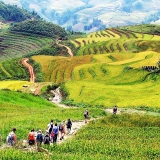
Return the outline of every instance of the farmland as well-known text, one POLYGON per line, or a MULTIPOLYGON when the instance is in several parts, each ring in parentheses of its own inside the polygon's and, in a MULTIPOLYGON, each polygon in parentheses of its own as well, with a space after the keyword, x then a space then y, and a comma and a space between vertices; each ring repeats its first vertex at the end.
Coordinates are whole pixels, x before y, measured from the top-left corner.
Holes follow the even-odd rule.
POLYGON ((27 55, 29 53, 37 50, 43 48, 43 47, 52 43, 52 40, 50 38, 40 37, 29 36, 25 35, 15 34, 8 32, 7 28, 6 31, 0 32, 0 54, 1 52, 0 61, 2 61, 8 59, 14 58, 18 58, 27 55))
MULTIPOLYGON (((6 149, 0 150, 0 157, 8 159, 14 158, 18 159, 56 159, 62 159, 65 157, 66 160, 73 159, 121 159, 122 157, 126 159, 140 159, 144 160, 149 159, 160 159, 159 144, 160 141, 159 136, 160 129, 159 122, 159 117, 136 115, 132 115, 125 114, 121 115, 108 115, 100 119, 101 120, 92 121, 85 127, 83 129, 79 130, 77 134, 71 139, 66 140, 63 144, 54 146, 42 146, 48 150, 50 154, 40 153, 35 152, 29 153, 31 152, 26 153, 19 149, 14 148, 10 150, 6 149)), ((30 128, 33 124, 37 128, 41 127, 45 128, 46 121, 44 116, 38 116, 38 113, 44 112, 46 110, 44 102, 43 105, 29 108, 24 107, 25 114, 29 113, 28 119, 25 115, 21 121, 21 115, 24 114, 20 112, 16 113, 18 120, 14 120, 8 127, 7 122, 7 116, 2 126, 3 126, 3 133, 7 132, 6 128, 13 125, 20 128, 17 134, 20 139, 26 136, 27 134, 26 130, 30 128), (33 115, 34 109, 38 110, 33 119, 33 115)), ((70 109, 68 110, 63 110, 66 116, 68 115, 73 118, 79 119, 82 109, 70 109)), ((53 115, 57 117, 57 121, 61 120, 62 116, 60 115, 62 110, 52 106, 53 115), (54 111, 56 108, 56 115, 54 115, 54 111)), ((95 114, 99 110, 93 110, 92 108, 91 112, 95 114)), ((15 113, 14 108, 15 110, 16 105, 11 111, 15 113)), ((6 110, 9 107, 5 107, 6 110)), ((67 117, 63 117, 64 120, 67 117)), ((47 110, 45 112, 47 115, 47 110)), ((49 108, 51 107, 49 104, 49 108)))
POLYGON ((17 127, 18 148, 8 149, 0 149, 0 158, 9 159, 79 159, 143 159, 160 159, 159 147, 160 143, 160 125, 159 112, 160 106, 159 95, 160 83, 159 68, 160 38, 157 34, 150 31, 138 32, 136 28, 132 27, 124 28, 116 27, 118 28, 110 28, 81 36, 71 36, 71 39, 64 41, 59 46, 52 38, 35 35, 28 35, 21 33, 20 27, 20 33, 10 32, 5 27, 0 33, 1 57, 0 68, 0 85, 0 118, 0 136, 1 134, 0 144, 3 144, 7 135, 11 128, 17 127), (20 147, 23 139, 26 139, 28 133, 34 126, 35 130, 42 129, 44 134, 46 127, 51 118, 59 124, 62 120, 72 119, 76 121, 83 120, 83 114, 86 107, 90 110, 90 117, 95 119, 91 121, 72 138, 59 145, 54 146, 42 146, 48 150, 50 154, 39 153, 35 152, 23 152, 20 147), (21 92, 22 86, 43 85, 53 84, 61 87, 61 92, 65 92, 66 96, 62 103, 77 108, 60 108, 40 96, 29 94, 29 86, 26 90, 26 94, 21 92), (144 109, 151 111, 156 111, 156 116, 151 116, 136 114, 131 114, 111 115, 105 112, 105 108, 111 108, 116 105, 120 108, 144 109), (21 59, 27 56, 31 59, 29 62, 33 67, 36 74, 37 82, 44 82, 32 84, 28 83, 29 77, 28 72, 21 63, 21 59), (65 49, 63 49, 64 54, 61 54, 62 45, 70 44, 74 50, 74 56, 70 57, 65 49), (10 91, 8 89, 13 90, 17 90, 20 92, 10 91), (53 53, 56 45, 56 54, 53 53))
POLYGON ((42 70, 45 74, 45 80, 60 84, 65 82, 65 87, 69 93, 68 100, 73 100, 77 103, 81 103, 81 102, 93 105, 100 105, 104 107, 111 107, 116 104, 120 107, 130 107, 143 106, 154 107, 159 108, 159 102, 157 99, 159 95, 158 90, 160 86, 158 79, 159 78, 158 74, 150 73, 147 71, 143 70, 141 66, 155 66, 157 62, 159 55, 158 53, 149 51, 134 54, 133 53, 127 54, 114 54, 90 55, 68 58, 62 57, 58 58, 54 57, 53 58, 45 56, 37 56, 33 57, 34 60, 42 64, 42 70), (150 91, 154 90, 154 92, 150 91))

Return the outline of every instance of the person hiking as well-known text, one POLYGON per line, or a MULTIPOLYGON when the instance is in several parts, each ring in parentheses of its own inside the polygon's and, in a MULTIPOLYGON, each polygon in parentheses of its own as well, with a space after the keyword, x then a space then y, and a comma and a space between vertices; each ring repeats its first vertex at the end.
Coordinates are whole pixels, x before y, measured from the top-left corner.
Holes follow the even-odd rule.
POLYGON ((29 145, 35 145, 35 138, 34 129, 33 129, 29 132, 28 137, 28 141, 29 145))
POLYGON ((117 109, 118 111, 117 106, 114 106, 113 110, 113 114, 117 114, 117 109))
POLYGON ((50 137, 48 131, 46 131, 46 133, 44 137, 44 141, 43 139, 44 144, 50 144, 50 137))
POLYGON ((60 139, 60 140, 64 139, 65 133, 66 135, 65 126, 65 121, 64 121, 59 125, 60 139))
POLYGON ((53 121, 52 119, 48 125, 48 132, 50 136, 53 129, 54 123, 53 125, 53 121))
POLYGON ((8 135, 6 139, 6 140, 8 144, 8 145, 13 146, 16 144, 16 136, 15 131, 16 133, 16 128, 13 128, 12 130, 8 135))
POLYGON ((53 143, 56 143, 57 141, 58 134, 59 130, 57 123, 55 123, 55 126, 54 126, 52 131, 54 135, 53 139, 53 143))
POLYGON ((84 113, 85 124, 86 122, 87 124, 87 119, 89 119, 89 112, 87 108, 84 113))
POLYGON ((66 124, 67 128, 67 134, 69 134, 71 130, 72 124, 71 120, 69 118, 66 124))
POLYGON ((41 151, 41 148, 40 148, 43 141, 43 137, 42 132, 40 129, 37 134, 36 140, 37 146, 37 150, 40 151, 41 151))

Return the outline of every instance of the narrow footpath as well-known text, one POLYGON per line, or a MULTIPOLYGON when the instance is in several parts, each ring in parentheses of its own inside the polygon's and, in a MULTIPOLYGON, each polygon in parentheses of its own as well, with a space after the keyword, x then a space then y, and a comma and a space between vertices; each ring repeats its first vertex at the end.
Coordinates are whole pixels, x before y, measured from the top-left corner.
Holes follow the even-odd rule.
POLYGON ((61 41, 57 40, 56 44, 60 46, 64 47, 68 50, 68 54, 72 57, 73 57, 73 52, 72 51, 69 47, 59 43, 61 41))
POLYGON ((28 68, 30 75, 30 82, 34 83, 35 81, 35 75, 33 69, 33 67, 28 63, 26 62, 30 59, 27 58, 23 58, 25 59, 22 59, 22 64, 27 68, 28 68))

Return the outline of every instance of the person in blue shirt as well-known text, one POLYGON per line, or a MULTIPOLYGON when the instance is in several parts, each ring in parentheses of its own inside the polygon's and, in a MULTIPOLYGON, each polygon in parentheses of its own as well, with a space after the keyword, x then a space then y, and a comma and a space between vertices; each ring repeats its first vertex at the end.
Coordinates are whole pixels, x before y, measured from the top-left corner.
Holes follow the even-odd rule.
POLYGON ((56 122, 54 126, 53 125, 53 130, 52 131, 54 135, 53 139, 53 143, 56 143, 57 141, 57 139, 59 131, 57 124, 56 122))

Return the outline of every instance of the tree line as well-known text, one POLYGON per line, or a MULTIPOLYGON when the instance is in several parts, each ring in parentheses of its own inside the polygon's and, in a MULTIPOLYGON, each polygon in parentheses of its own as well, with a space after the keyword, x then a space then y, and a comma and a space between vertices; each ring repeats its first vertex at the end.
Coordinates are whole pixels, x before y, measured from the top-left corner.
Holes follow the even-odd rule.
POLYGON ((33 19, 31 18, 37 19, 41 19, 41 17, 35 12, 34 11, 31 13, 26 10, 22 8, 22 9, 18 7, 15 5, 8 5, 3 2, 0 2, 0 20, 4 21, 2 22, 10 21, 19 22, 23 21, 27 19, 33 19))
POLYGON ((64 28, 61 27, 50 22, 48 22, 40 20, 27 20, 19 23, 15 23, 11 25, 10 30, 13 32, 18 32, 23 33, 23 32, 25 33, 36 34, 45 36, 55 38, 62 37, 66 37, 67 35, 67 34, 64 28))

